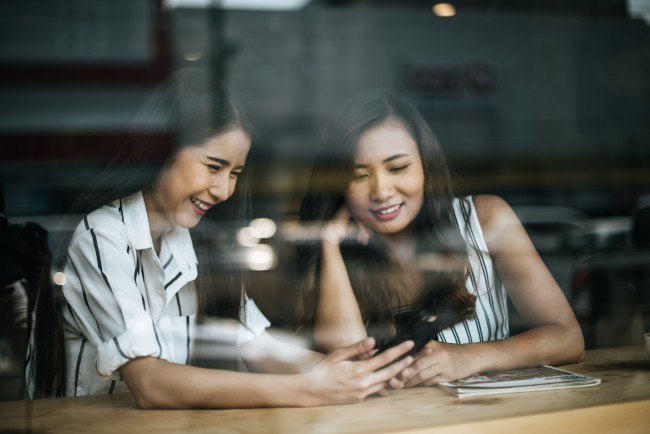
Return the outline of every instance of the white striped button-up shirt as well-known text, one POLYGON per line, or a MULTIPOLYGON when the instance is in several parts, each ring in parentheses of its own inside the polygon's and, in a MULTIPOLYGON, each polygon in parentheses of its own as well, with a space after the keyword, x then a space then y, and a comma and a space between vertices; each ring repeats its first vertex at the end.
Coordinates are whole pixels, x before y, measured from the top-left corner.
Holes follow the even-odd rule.
MULTIPOLYGON (((142 193, 138 193, 96 210, 84 218, 76 229, 69 248, 65 269, 66 282, 62 290, 67 304, 64 309, 65 330, 68 362, 66 396, 76 396, 129 390, 120 378, 118 368, 136 357, 150 356, 181 364, 188 364, 191 355, 197 309, 197 297, 194 282, 197 276, 197 260, 188 229, 177 227, 162 235, 160 255, 155 254, 142 193)), ((252 301, 245 298, 246 334, 241 336, 240 344, 263 332, 270 324, 252 301)), ((28 394, 33 387, 28 376, 28 394)))

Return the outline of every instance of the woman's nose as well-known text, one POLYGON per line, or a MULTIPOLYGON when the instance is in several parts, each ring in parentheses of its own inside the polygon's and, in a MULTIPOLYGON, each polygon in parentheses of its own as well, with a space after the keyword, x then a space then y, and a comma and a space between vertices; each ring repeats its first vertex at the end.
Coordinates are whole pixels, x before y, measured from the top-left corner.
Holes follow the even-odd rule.
POLYGON ((220 202, 226 201, 230 197, 230 192, 229 179, 220 176, 216 177, 212 184, 208 189, 209 194, 220 202))
POLYGON ((388 199, 393 195, 394 191, 394 187, 392 183, 386 176, 382 175, 373 176, 373 180, 371 190, 371 199, 379 202, 384 201, 388 199))

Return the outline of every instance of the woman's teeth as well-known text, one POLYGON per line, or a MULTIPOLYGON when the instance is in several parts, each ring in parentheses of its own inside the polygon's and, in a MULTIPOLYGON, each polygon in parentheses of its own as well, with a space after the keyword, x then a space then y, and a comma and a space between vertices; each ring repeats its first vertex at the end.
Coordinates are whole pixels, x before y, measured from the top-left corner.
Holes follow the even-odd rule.
POLYGON ((396 211, 400 208, 401 204, 400 205, 396 205, 389 208, 388 208, 378 211, 378 213, 384 215, 392 213, 396 211))
POLYGON ((202 202, 194 198, 190 198, 190 199, 195 206, 204 211, 207 211, 210 207, 205 204, 202 202))

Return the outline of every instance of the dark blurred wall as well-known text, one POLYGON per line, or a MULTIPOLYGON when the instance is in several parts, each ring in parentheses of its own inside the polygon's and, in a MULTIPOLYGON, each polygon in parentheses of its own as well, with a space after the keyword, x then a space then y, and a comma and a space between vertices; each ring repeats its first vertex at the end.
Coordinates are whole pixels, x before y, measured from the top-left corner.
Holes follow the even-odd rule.
MULTIPOLYGON (((165 9, 155 0, 82 1, 78 0, 4 0, 0 6, 0 137, 3 141, 0 177, 6 185, 9 214, 35 214, 61 211, 57 197, 82 186, 105 161, 126 132, 137 127, 135 116, 149 92, 175 69, 188 66, 204 68, 233 88, 246 103, 259 131, 251 158, 256 175, 253 184, 258 214, 292 213, 300 195, 321 125, 336 104, 364 87, 391 87, 406 93, 422 108, 469 193, 487 191, 503 194, 516 204, 571 205, 593 215, 626 214, 637 195, 650 191, 650 171, 647 163, 650 152, 650 28, 643 20, 616 13, 583 14, 587 7, 544 10, 543 1, 506 9, 496 7, 460 9, 453 18, 439 18, 415 1, 408 7, 387 7, 388 2, 365 2, 365 6, 346 7, 346 2, 315 2, 304 10, 279 12, 181 8, 165 9)), ((149 119, 167 142, 173 126, 168 119, 149 119)))
POLYGON ((228 12, 223 37, 230 48, 226 78, 255 102, 251 107, 263 136, 256 152, 295 163, 295 171, 276 174, 278 186, 303 184, 285 176, 301 177, 302 162, 307 162, 314 146, 316 132, 335 104, 366 87, 390 87, 404 92, 418 103, 464 181, 469 193, 488 190, 510 195, 514 201, 572 205, 592 214, 625 213, 636 195, 649 190, 650 172, 647 160, 650 149, 650 29, 644 21, 617 15, 612 17, 522 11, 506 13, 472 11, 449 18, 437 18, 427 9, 396 9, 341 8, 284 13, 228 12))

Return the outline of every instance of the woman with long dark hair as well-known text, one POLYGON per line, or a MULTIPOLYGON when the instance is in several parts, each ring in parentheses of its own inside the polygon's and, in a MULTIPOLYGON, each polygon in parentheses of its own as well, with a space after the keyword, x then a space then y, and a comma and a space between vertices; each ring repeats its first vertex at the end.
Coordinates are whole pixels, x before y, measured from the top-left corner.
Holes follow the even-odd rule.
MULTIPOLYGON (((355 402, 371 394, 384 392, 388 384, 400 388, 401 384, 394 376, 411 362, 409 358, 390 364, 410 349, 411 343, 394 347, 380 360, 354 361, 349 360, 369 352, 375 343, 369 338, 327 356, 275 342, 266 330, 270 323, 246 294, 243 275, 231 272, 229 278, 216 279, 209 259, 198 258, 190 234, 212 209, 223 210, 222 203, 231 198, 242 177, 253 134, 240 111, 222 88, 211 88, 204 74, 196 71, 174 75, 173 87, 158 95, 152 107, 156 116, 170 116, 181 124, 177 146, 162 159, 151 156, 161 151, 153 149, 147 134, 130 146, 72 208, 81 219, 64 243, 56 261, 66 276, 61 291, 42 288, 37 297, 32 338, 28 351, 27 384, 29 397, 72 396, 130 391, 141 408, 162 408, 300 406, 355 402), (230 330, 239 354, 250 369, 276 374, 270 375, 193 366, 191 362, 198 321, 207 326, 216 318, 236 327, 206 328, 208 334, 230 330), (159 167, 148 167, 157 160, 159 167)), ((205 229, 200 236, 211 235, 205 229)))
POLYGON ((497 196, 457 197, 452 177, 441 148, 426 121, 412 104, 400 94, 383 90, 371 90, 360 93, 343 103, 333 114, 326 128, 307 191, 301 204, 300 217, 304 224, 322 224, 322 242, 304 246, 304 287, 298 309, 298 328, 313 329, 315 344, 324 351, 330 351, 369 335, 386 340, 416 314, 415 308, 438 309, 455 312, 452 320, 417 354, 415 362, 400 375, 407 385, 431 385, 464 377, 481 371, 533 365, 575 362, 583 356, 584 342, 578 323, 563 293, 540 258, 511 208, 497 196), (529 325, 529 330, 515 336, 509 336, 508 296, 529 325))

